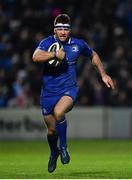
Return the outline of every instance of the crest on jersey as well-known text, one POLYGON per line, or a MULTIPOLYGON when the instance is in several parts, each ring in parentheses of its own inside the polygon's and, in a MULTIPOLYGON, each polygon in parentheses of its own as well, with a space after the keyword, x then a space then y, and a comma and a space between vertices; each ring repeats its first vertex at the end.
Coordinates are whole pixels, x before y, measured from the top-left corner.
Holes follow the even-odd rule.
POLYGON ((72 52, 78 52, 79 50, 77 45, 73 45, 72 48, 72 52))

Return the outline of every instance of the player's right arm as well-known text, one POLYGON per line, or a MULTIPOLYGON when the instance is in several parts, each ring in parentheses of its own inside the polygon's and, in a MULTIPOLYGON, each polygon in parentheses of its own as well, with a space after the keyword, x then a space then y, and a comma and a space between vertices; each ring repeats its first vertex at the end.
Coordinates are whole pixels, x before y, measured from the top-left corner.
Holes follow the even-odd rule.
POLYGON ((33 54, 32 59, 34 62, 44 62, 48 61, 53 58, 55 57, 55 52, 48 52, 48 49, 51 44, 52 38, 51 36, 50 36, 46 38, 41 41, 36 49, 33 54))
POLYGON ((55 52, 50 52, 42 50, 37 48, 34 52, 32 58, 34 62, 45 62, 50 60, 51 59, 55 57, 55 52))
POLYGON ((51 44, 52 44, 52 40, 51 37, 47 37, 49 38, 44 39, 40 42, 38 46, 34 52, 32 58, 34 62, 45 62, 50 60, 54 58, 56 58, 61 61, 62 60, 63 60, 65 56, 65 51, 64 53, 63 47, 61 48, 56 52, 49 52, 48 50, 51 44))
POLYGON ((62 60, 63 60, 65 56, 65 53, 62 47, 61 49, 56 52, 50 52, 39 49, 36 49, 33 54, 33 57, 32 58, 34 62, 44 62, 48 61, 53 58, 56 58, 61 61, 62 60))

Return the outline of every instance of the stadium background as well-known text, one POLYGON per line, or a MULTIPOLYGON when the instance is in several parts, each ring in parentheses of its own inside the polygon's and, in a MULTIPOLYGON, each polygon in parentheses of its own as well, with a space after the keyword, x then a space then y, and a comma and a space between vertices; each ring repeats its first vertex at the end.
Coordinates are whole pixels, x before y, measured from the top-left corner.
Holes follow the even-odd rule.
POLYGON ((132 156, 131 152, 132 148, 132 108, 132 49, 132 0, 66 0, 33 0, 0 0, 0 140, 0 155, 1 159, 0 166, 0 178, 97 178, 132 178, 132 172, 130 168, 132 164, 132 156), (72 20, 72 32, 75 37, 84 38, 92 48, 96 50, 100 56, 107 72, 111 75, 116 85, 116 90, 113 91, 105 87, 100 78, 88 59, 80 57, 77 67, 78 77, 78 84, 80 88, 78 100, 73 110, 69 115, 69 146, 73 159, 71 164, 66 169, 59 164, 57 172, 52 176, 47 173, 48 147, 45 140, 46 134, 46 130, 43 125, 41 113, 39 105, 39 96, 41 85, 42 66, 32 62, 32 56, 33 52, 40 41, 42 39, 53 33, 53 19, 60 13, 66 13, 70 15, 72 20), (20 141, 21 140, 31 139, 36 141, 20 141), (9 141, 16 138, 18 141, 9 141), (104 139, 102 140, 92 140, 94 139, 104 139), (83 158, 78 161, 78 157, 83 158), (70 140, 72 138, 77 140, 70 140))
POLYGON ((131 41, 132 33, 132 5, 131 0, 109 0, 111 1, 99 0, 93 1, 69 0, 65 1, 59 0, 55 1, 51 0, 43 1, 39 0, 35 1, 27 0, 19 0, 21 1, 13 0, 1 0, 0 3, 0 79, 0 107, 24 107, 39 106, 39 95, 41 84, 41 80, 42 70, 41 66, 32 63, 31 57, 34 50, 41 39, 53 33, 53 20, 57 14, 66 12, 72 17, 72 28, 74 36, 85 38, 89 45, 97 51, 101 57, 107 71, 113 78, 117 86, 117 91, 115 92, 109 91, 105 86, 100 83, 96 72, 90 64, 88 60, 81 57, 78 66, 78 83, 80 87, 79 99, 78 100, 77 105, 86 106, 132 106, 132 97, 131 93, 132 89, 132 82, 131 78, 132 72, 132 66, 131 62, 132 56, 131 46, 132 40, 131 41))

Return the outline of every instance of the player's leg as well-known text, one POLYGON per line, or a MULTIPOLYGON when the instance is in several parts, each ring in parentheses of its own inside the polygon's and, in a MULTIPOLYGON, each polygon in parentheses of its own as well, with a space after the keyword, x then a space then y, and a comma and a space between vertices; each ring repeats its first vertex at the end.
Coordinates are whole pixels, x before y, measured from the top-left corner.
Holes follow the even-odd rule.
POLYGON ((61 121, 59 120, 63 118, 62 117, 66 114, 65 113, 72 109, 73 105, 73 99, 69 96, 64 96, 66 95, 62 96, 58 102, 57 103, 54 109, 54 115, 57 121, 61 121))
POLYGON ((67 122, 65 117, 65 113, 69 111, 73 106, 73 101, 71 97, 67 96, 65 96, 61 97, 61 98, 56 105, 54 109, 54 115, 56 119, 57 123, 56 121, 56 127, 58 134, 60 138, 59 137, 60 141, 60 149, 66 148, 67 147, 66 138, 67 126, 67 122))
POLYGON ((43 94, 42 95, 40 98, 40 103, 42 110, 42 115, 43 113, 45 123, 47 127, 47 138, 51 153, 50 151, 50 158, 48 164, 48 171, 50 172, 52 172, 56 169, 56 165, 57 159, 59 155, 59 153, 57 145, 58 136, 56 130, 56 121, 53 115, 52 116, 54 107, 58 100, 55 96, 53 97, 49 96, 47 93, 43 94), (46 94, 47 96, 44 95, 46 94))
POLYGON ((47 138, 50 148, 51 152, 51 156, 53 156, 53 157, 57 155, 58 154, 58 150, 57 145, 58 135, 56 131, 56 121, 53 115, 46 115, 48 116, 44 116, 44 120, 47 128, 47 138))
POLYGON ((59 100, 56 104, 54 108, 54 115, 58 123, 65 115, 65 113, 71 110, 76 100, 78 92, 78 86, 77 88, 76 86, 72 88, 67 91, 61 96, 59 100))
POLYGON ((70 159, 70 157, 67 150, 67 122, 65 117, 65 113, 69 111, 71 108, 72 110, 73 104, 73 99, 71 97, 67 96, 65 96, 61 97, 61 98, 56 105, 54 109, 54 115, 56 119, 57 123, 56 121, 56 130, 57 130, 60 142, 60 149, 61 161, 64 165, 65 164, 69 163, 70 159))
POLYGON ((51 115, 48 115, 44 116, 44 120, 47 128, 47 138, 51 153, 50 154, 50 158, 48 164, 48 170, 49 172, 53 172, 56 168, 57 160, 59 155, 59 151, 57 145, 58 135, 56 131, 56 121, 53 115, 49 114, 51 115))

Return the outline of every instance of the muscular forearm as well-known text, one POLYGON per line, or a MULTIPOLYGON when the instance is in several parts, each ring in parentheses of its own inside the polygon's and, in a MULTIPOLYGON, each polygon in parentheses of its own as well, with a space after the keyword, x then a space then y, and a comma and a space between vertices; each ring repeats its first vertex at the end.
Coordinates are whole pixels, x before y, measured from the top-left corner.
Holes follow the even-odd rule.
POLYGON ((45 62, 55 57, 55 53, 54 52, 50 52, 44 51, 38 49, 36 50, 35 51, 32 58, 34 62, 45 62))
POLYGON ((102 78, 102 80, 107 86, 109 88, 115 89, 114 83, 110 76, 106 74, 105 70, 101 61, 98 55, 95 51, 93 51, 92 58, 92 64, 96 66, 102 78))
POLYGON ((98 68, 99 73, 101 76, 102 78, 105 74, 106 76, 106 73, 102 63, 98 55, 95 51, 93 51, 92 58, 92 63, 95 67, 96 65, 97 70, 98 68))

